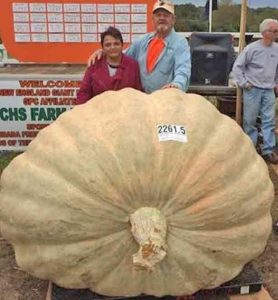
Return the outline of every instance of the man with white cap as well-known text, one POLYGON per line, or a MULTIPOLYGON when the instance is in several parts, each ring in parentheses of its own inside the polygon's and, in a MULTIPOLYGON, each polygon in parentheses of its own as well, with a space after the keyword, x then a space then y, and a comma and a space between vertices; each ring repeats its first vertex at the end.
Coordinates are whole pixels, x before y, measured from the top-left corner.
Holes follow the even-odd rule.
MULTIPOLYGON (((189 84, 191 71, 191 65, 190 50, 186 39, 176 33, 174 29, 175 19, 174 5, 170 1, 164 0, 159 0, 154 3, 152 13, 153 11, 152 20, 153 20, 154 32, 145 34, 140 38, 132 43, 125 53, 137 60, 139 64, 142 84, 145 92, 150 93, 156 90, 164 88, 178 88, 185 91, 187 90, 189 84)), ((98 52, 93 53, 89 60, 90 63, 100 56, 99 50, 98 52)))

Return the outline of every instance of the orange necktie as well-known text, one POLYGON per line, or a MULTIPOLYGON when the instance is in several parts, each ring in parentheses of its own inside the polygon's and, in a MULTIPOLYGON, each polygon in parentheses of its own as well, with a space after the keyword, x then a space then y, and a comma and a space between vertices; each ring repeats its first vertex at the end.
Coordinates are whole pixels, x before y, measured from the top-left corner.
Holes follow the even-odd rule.
POLYGON ((164 40, 160 38, 155 38, 150 41, 147 51, 147 69, 148 73, 151 73, 156 63, 159 56, 165 47, 164 40))

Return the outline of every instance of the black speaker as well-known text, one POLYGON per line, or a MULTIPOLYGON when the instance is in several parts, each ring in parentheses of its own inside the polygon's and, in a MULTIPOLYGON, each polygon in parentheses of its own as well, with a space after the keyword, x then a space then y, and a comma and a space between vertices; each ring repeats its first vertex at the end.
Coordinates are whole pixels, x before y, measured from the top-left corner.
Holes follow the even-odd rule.
POLYGON ((191 85, 221 85, 223 86, 228 85, 228 79, 232 66, 235 56, 233 45, 233 39, 231 34, 205 33, 192 33, 190 38, 191 58, 192 67, 191 72, 191 85))

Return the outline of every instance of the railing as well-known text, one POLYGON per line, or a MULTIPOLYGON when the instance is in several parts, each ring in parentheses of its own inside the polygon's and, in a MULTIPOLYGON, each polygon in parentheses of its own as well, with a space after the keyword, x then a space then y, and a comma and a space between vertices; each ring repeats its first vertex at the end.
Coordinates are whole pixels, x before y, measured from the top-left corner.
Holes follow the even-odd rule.
POLYGON ((201 85, 190 85, 188 91, 188 93, 192 93, 197 94, 204 96, 227 96, 231 97, 232 96, 236 96, 236 87, 234 86, 221 86, 201 85))
MULTIPOLYGON (((13 58, 10 58, 3 44, 0 44, 0 66, 2 66, 5 64, 19 64, 19 61, 13 58)), ((240 33, 238 32, 213 32, 215 35, 215 33, 218 34, 228 33, 232 35, 234 39, 234 43, 235 51, 238 52, 238 44, 240 33)), ((257 39, 261 38, 261 33, 257 32, 249 32, 245 34, 248 35, 251 37, 251 41, 257 40, 257 39)), ((188 39, 189 39, 192 33, 193 32, 177 32, 181 35, 188 39)))

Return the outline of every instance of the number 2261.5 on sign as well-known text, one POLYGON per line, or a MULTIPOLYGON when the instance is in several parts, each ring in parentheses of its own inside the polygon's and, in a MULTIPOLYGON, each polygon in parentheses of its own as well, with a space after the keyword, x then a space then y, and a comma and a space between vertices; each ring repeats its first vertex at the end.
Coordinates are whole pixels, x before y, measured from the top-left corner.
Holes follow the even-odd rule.
POLYGON ((169 141, 176 141, 184 143, 188 142, 187 141, 187 135, 185 126, 181 125, 171 124, 159 124, 161 125, 157 125, 157 130, 158 138, 160 142, 169 141))

